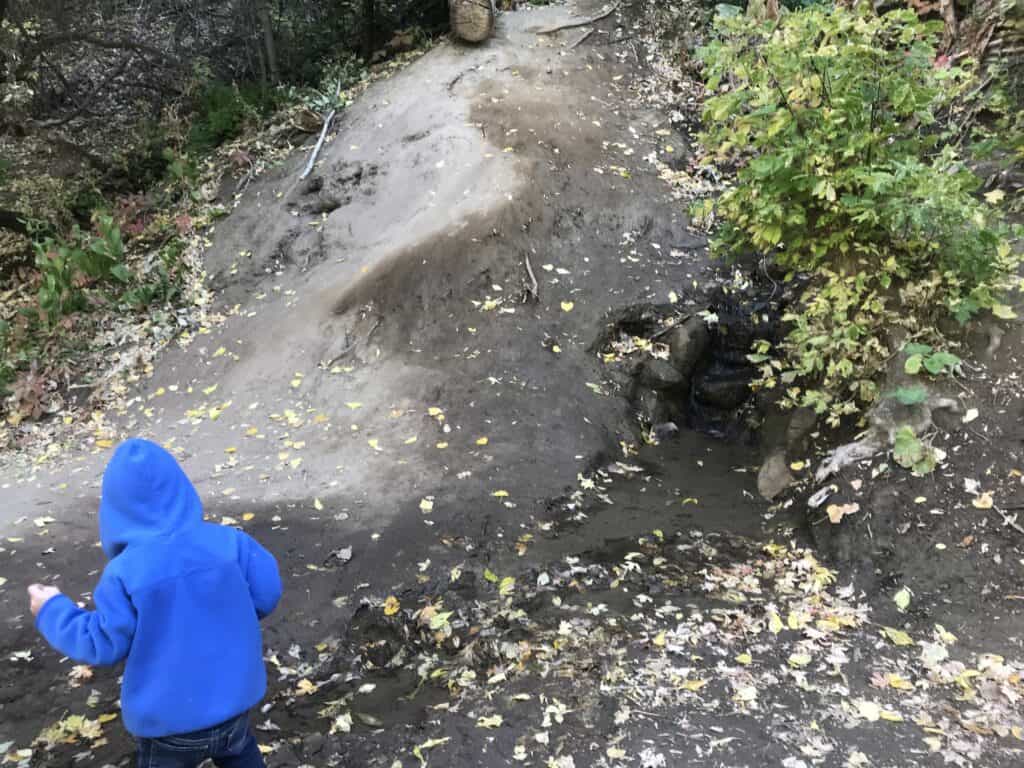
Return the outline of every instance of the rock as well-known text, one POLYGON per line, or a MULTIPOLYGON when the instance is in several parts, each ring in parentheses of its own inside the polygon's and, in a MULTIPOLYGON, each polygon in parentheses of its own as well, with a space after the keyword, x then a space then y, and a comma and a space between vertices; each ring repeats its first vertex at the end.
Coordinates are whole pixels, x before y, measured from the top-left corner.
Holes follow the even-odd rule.
POLYGON ((773 452, 763 464, 758 474, 757 482, 758 490, 762 497, 769 501, 775 498, 793 483, 795 479, 789 469, 784 451, 773 452))
POLYGON ((658 424, 666 421, 667 410, 664 402, 657 392, 649 389, 642 389, 634 398, 634 404, 638 411, 642 421, 647 424, 658 424))
POLYGON ((450 21, 453 32, 461 39, 467 42, 478 43, 487 40, 493 33, 495 24, 496 10, 492 0, 450 0, 450 21))
POLYGON ((322 734, 314 733, 303 739, 302 746, 304 754, 308 757, 317 754, 322 751, 325 742, 325 738, 322 734))
POLYGON ((670 361, 677 371, 687 378, 691 376, 697 364, 706 352, 710 339, 710 334, 703 320, 698 317, 691 317, 668 333, 665 340, 670 349, 670 361))
POLYGON ((817 424, 817 415, 812 408, 801 407, 794 410, 790 416, 786 431, 786 445, 788 453, 792 455, 800 455, 805 452, 807 439, 817 424))
POLYGON ((640 384, 655 390, 665 390, 679 387, 687 383, 687 379, 668 361, 653 358, 644 362, 639 372, 638 377, 640 384))
POLYGON ((737 369, 715 365, 696 382, 694 392, 695 398, 699 403, 723 410, 734 409, 745 403, 751 394, 749 385, 750 379, 750 371, 746 369, 737 369))

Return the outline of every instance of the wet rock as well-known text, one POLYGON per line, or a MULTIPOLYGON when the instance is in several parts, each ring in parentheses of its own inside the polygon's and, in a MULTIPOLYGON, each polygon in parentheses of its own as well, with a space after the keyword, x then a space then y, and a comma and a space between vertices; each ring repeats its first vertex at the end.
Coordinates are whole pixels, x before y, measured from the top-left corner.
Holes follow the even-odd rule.
POLYGON ((319 733, 312 733, 303 739, 302 746, 304 754, 308 757, 320 753, 324 747, 325 737, 319 733))
POLYGON ((749 386, 750 374, 749 369, 734 369, 716 364, 704 375, 696 386, 695 393, 696 400, 701 403, 718 409, 725 410, 737 408, 747 400, 751 393, 749 386))
POLYGON ((642 385, 655 390, 664 390, 676 388, 684 385, 687 381, 686 377, 681 373, 668 361, 657 359, 650 359, 644 363, 639 373, 639 380, 642 385))
POLYGON ((667 334, 665 340, 670 349, 670 362, 678 372, 687 378, 691 376, 698 363, 707 350, 710 340, 710 335, 706 325, 701 318, 694 317, 688 319, 667 334))
POLYGON ((663 400, 656 392, 649 389, 641 389, 634 399, 634 404, 638 411, 642 422, 650 424, 658 424, 666 421, 667 412, 667 408, 663 400))
POLYGON ((786 446, 789 453, 795 455, 803 454, 806 450, 808 438, 817 423, 817 414, 810 408, 803 407, 793 410, 790 416, 786 431, 786 446))
POLYGON ((757 483, 759 493, 767 500, 773 500, 796 480, 790 471, 784 451, 775 451, 763 464, 758 474, 757 483))

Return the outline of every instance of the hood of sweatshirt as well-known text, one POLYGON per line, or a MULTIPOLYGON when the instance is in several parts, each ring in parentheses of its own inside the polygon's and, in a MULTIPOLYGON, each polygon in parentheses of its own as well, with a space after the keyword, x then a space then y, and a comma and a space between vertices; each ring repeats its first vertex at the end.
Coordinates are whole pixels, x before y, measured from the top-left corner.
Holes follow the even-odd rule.
POLYGON ((202 504, 195 489, 174 457, 160 446, 147 440, 135 438, 126 441, 117 448, 104 473, 99 514, 101 543, 108 558, 113 559, 126 548, 143 540, 167 535, 201 523, 203 519, 202 504))

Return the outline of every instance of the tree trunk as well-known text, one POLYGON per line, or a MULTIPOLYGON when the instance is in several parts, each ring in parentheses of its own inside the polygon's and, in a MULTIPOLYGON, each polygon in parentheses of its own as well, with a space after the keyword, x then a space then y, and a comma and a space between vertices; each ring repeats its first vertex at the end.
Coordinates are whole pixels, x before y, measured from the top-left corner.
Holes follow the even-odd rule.
POLYGON ((256 11, 262 30, 265 54, 271 82, 276 85, 280 82, 280 72, 278 64, 276 47, 271 16, 266 0, 257 0, 257 6, 256 11))
POLYGON ((364 57, 368 62, 372 57, 376 47, 376 0, 363 0, 363 51, 364 57))

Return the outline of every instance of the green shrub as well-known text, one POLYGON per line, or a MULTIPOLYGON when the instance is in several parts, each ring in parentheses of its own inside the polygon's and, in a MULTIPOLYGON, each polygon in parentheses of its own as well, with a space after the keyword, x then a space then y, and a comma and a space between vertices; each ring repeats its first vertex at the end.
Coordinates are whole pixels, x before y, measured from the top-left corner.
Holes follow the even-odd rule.
POLYGON ((132 281, 132 274, 123 263, 124 251, 120 230, 110 216, 99 216, 97 220, 97 235, 85 234, 76 226, 67 240, 59 240, 49 237, 35 243, 36 265, 40 275, 38 294, 38 307, 47 326, 51 327, 63 316, 87 308, 84 288, 94 282, 112 282, 124 286, 132 281))
POLYGON ((188 150, 193 153, 204 154, 240 134, 248 122, 255 122, 270 112, 275 104, 273 93, 255 85, 238 86, 221 82, 212 82, 205 86, 198 94, 188 140, 188 150))
POLYGON ((851 9, 816 6, 786 14, 777 22, 759 22, 740 17, 718 19, 716 39, 700 51, 711 96, 705 101, 702 143, 712 161, 737 168, 735 185, 698 211, 721 224, 712 244, 717 253, 767 252, 792 277, 799 273, 809 277, 801 306, 784 317, 789 333, 776 351, 761 342, 753 359, 762 365, 760 386, 786 386, 785 405, 810 405, 834 424, 878 398, 877 379, 892 351, 897 327, 943 346, 935 325, 941 312, 950 312, 963 322, 979 310, 998 306, 999 290, 1015 261, 994 206, 975 197, 979 182, 957 155, 947 127, 947 108, 968 83, 968 72, 936 63, 936 25, 920 23, 913 11, 894 11, 878 17, 867 4, 851 9))

